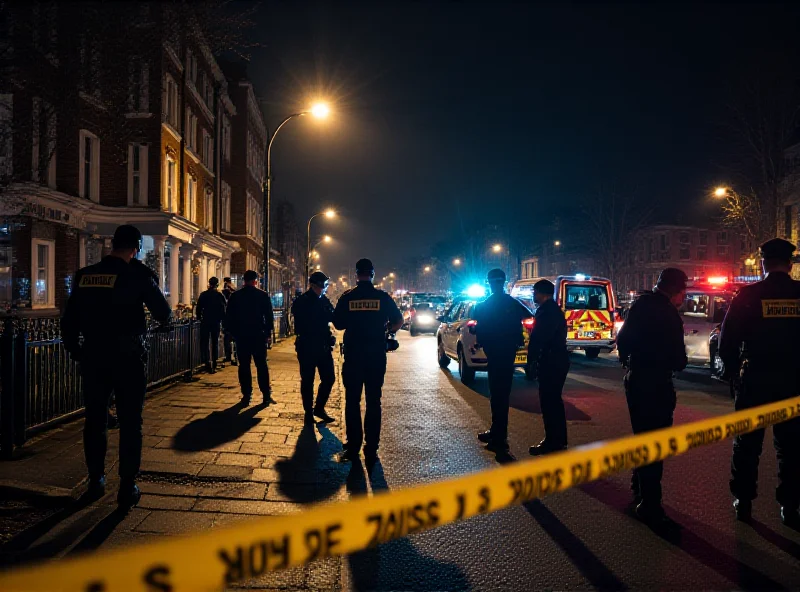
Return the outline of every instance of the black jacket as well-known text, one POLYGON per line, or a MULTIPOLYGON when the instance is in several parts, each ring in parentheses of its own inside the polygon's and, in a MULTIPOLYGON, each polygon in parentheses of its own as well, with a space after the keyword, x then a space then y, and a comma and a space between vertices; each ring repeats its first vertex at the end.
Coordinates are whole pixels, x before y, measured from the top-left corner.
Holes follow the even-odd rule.
POLYGON ((337 303, 334 313, 334 326, 340 330, 345 330, 344 341, 346 351, 368 351, 372 352, 385 351, 386 327, 387 323, 396 324, 402 322, 403 317, 396 304, 389 294, 383 291, 376 289, 370 281, 359 281, 356 287, 342 294, 337 303))
POLYGON ((226 307, 226 298, 216 289, 210 288, 199 295, 195 310, 195 315, 202 325, 211 327, 218 326, 225 319, 226 307))
POLYGON ((569 356, 566 344, 567 334, 567 326, 564 313, 552 297, 537 307, 535 315, 535 322, 530 337, 528 348, 528 361, 533 364, 540 364, 540 372, 546 372, 549 367, 556 367, 560 370, 569 363, 569 356))
POLYGON ((617 337, 617 344, 620 360, 635 370, 639 368, 667 373, 683 370, 688 362, 685 348, 683 323, 680 314, 667 295, 655 289, 639 297, 633 304, 617 337))
POLYGON ((719 338, 719 352, 727 370, 735 373, 740 365, 740 356, 748 360, 748 366, 752 369, 762 369, 768 372, 797 374, 797 362, 798 352, 797 337, 800 332, 800 282, 794 280, 786 273, 771 271, 764 280, 742 288, 733 300, 724 320, 719 338))
POLYGON ((266 292, 254 286, 245 286, 233 292, 229 299, 225 319, 225 329, 237 340, 244 340, 248 339, 261 340, 271 336, 274 329, 274 319, 272 306, 270 298, 266 292))
POLYGON ((147 330, 144 305, 158 322, 165 323, 171 319, 171 309, 159 288, 155 274, 147 267, 136 260, 129 263, 115 256, 106 256, 99 263, 80 269, 75 276, 71 292, 62 321, 62 335, 67 351, 78 352, 79 336, 83 335, 86 346, 98 345, 112 348, 121 339, 144 336, 147 330))
POLYGON ((294 325, 298 342, 316 342, 329 344, 331 335, 329 324, 334 321, 334 308, 329 299, 324 294, 319 298, 313 290, 309 290, 294 300, 291 310, 294 320, 294 325))
POLYGON ((531 312, 516 299, 506 293, 497 293, 490 296, 475 307, 474 319, 477 323, 475 327, 477 340, 489 358, 493 352, 503 352, 510 355, 522 345, 524 339, 522 321, 532 316, 531 312))

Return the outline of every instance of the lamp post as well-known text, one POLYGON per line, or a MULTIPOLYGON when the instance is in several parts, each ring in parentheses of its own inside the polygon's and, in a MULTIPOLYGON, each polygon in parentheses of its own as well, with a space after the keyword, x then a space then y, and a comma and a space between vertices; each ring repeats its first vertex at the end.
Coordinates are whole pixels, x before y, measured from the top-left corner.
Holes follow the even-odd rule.
POLYGON ((278 133, 283 127, 287 123, 292 119, 310 114, 319 119, 325 118, 329 113, 329 109, 327 105, 320 103, 315 105, 309 110, 292 114, 284 118, 269 137, 267 142, 266 167, 266 176, 262 185, 264 218, 264 230, 263 235, 264 247, 264 262, 263 285, 265 291, 269 292, 270 259, 271 229, 270 225, 271 219, 270 215, 271 205, 271 186, 272 182, 271 167, 271 152, 273 143, 278 133))
MULTIPOLYGON (((307 239, 306 262, 306 280, 308 280, 309 274, 309 266, 308 262, 311 256, 312 248, 311 250, 310 240, 311 222, 319 216, 324 215, 326 218, 331 219, 336 217, 336 212, 332 209, 328 209, 324 211, 315 214, 308 220, 307 227, 307 239)), ((330 242, 331 238, 327 235, 323 240, 326 242, 330 242)))

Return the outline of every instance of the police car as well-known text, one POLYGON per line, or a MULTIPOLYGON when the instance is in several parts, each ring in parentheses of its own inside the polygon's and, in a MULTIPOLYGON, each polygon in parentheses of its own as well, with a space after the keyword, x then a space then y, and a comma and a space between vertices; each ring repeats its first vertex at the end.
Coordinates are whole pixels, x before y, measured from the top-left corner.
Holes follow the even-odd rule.
POLYGON ((684 324, 684 340, 689 364, 697 366, 709 366, 715 375, 721 371, 721 362, 716 351, 716 344, 718 337, 718 328, 725 316, 734 295, 743 284, 730 282, 727 277, 711 277, 690 283, 686 292, 686 298, 679 310, 684 324))
MULTIPOLYGON (((437 354, 438 362, 441 368, 447 368, 453 360, 457 362, 461 381, 465 386, 473 383, 477 371, 486 371, 487 365, 487 360, 486 356, 477 340, 474 329, 478 323, 473 319, 474 310, 479 300, 465 299, 454 303, 443 316, 439 318, 440 324, 437 333, 437 354)), ((523 345, 518 349, 515 360, 515 367, 525 369, 526 376, 530 377, 527 362, 527 350, 530 332, 533 327, 534 319, 530 318, 522 322, 520 329, 523 335, 524 341, 523 345)), ((520 300, 523 306, 529 308, 524 302, 520 300)))

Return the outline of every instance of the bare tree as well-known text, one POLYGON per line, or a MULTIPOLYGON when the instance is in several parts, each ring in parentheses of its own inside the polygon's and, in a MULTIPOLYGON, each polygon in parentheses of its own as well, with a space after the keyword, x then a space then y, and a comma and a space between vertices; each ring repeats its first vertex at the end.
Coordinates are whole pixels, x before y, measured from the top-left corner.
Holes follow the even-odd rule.
POLYGON ((623 193, 613 190, 600 189, 592 196, 585 198, 581 208, 584 215, 584 223, 581 230, 585 246, 594 257, 600 272, 616 283, 618 274, 624 266, 629 250, 634 247, 634 236, 649 220, 653 212, 652 206, 632 192, 623 193))
POLYGON ((735 189, 730 190, 724 206, 724 220, 726 224, 744 231, 757 243, 775 235, 777 228, 778 213, 785 200, 796 189, 785 152, 797 139, 798 125, 800 121, 800 90, 796 66, 783 54, 758 55, 745 70, 745 75, 737 78, 738 83, 729 93, 728 118, 725 126, 731 151, 729 172, 735 189))

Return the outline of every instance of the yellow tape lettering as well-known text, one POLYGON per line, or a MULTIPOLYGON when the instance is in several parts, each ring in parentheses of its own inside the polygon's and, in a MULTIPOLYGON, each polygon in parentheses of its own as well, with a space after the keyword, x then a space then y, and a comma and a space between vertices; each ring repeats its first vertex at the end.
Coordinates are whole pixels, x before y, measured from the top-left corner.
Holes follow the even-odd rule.
POLYGON ((305 540, 307 549, 309 553, 308 561, 330 557, 336 550, 341 541, 338 537, 342 528, 342 523, 336 523, 321 529, 311 529, 305 533, 305 540))
POLYGON ((534 476, 527 476, 523 479, 516 479, 508 482, 513 492, 513 503, 529 501, 560 490, 563 483, 563 469, 559 468, 554 471, 547 471, 539 473, 534 476))
POLYGON ((686 434, 687 443, 690 450, 700 446, 716 442, 723 438, 723 434, 721 426, 714 426, 707 429, 690 432, 686 434))
POLYGON ((372 548, 380 544, 403 537, 429 527, 435 526, 439 520, 438 510, 440 502, 433 500, 426 505, 420 504, 396 510, 391 510, 385 515, 377 513, 367 516, 367 522, 372 524, 375 529, 367 548, 372 548))
POLYGON ((757 429, 764 428, 771 425, 788 420, 786 408, 763 414, 759 414, 758 417, 757 429))
POLYGON ((625 450, 619 453, 604 456, 603 461, 603 466, 600 472, 602 478, 624 470, 638 467, 649 462, 650 455, 648 445, 642 445, 631 449, 625 450))
POLYGON ((744 433, 751 431, 751 421, 748 419, 744 419, 735 422, 726 424, 726 433, 725 437, 728 438, 744 433))
POLYGON ((587 461, 586 463, 579 463, 573 464, 570 470, 571 478, 571 485, 576 486, 589 481, 591 474, 591 461, 587 461))
POLYGON ((289 550, 290 546, 289 536, 285 535, 282 539, 265 541, 255 543, 247 548, 237 547, 235 551, 235 557, 231 557, 224 549, 219 551, 219 558, 224 562, 226 567, 225 582, 229 584, 241 580, 259 576, 266 572, 289 567, 289 550))
POLYGON ((170 570, 168 566, 164 565, 159 565, 152 568, 145 573, 143 578, 148 590, 164 592, 171 592, 173 588, 169 581, 170 570))

